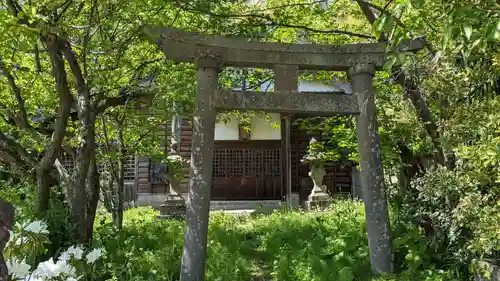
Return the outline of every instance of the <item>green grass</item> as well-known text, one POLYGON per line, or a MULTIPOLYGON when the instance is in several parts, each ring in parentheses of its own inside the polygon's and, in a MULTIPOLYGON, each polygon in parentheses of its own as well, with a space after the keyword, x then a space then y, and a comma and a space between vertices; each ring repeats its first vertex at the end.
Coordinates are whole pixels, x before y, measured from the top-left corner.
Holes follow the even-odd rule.
MULTIPOLYGON (((281 212, 253 217, 218 214, 211 215, 210 221, 206 270, 206 280, 213 281, 265 280, 282 281, 332 281, 371 280, 368 250, 362 204, 346 201, 339 201, 326 213, 281 212)), ((109 216, 101 215, 96 220, 95 243, 105 246, 109 254, 102 280, 148 280, 169 281, 178 280, 183 239, 183 221, 155 219, 157 212, 149 208, 138 208, 126 212, 123 231, 119 233, 111 229, 109 216)), ((443 279, 413 279, 417 280, 445 280, 443 279)), ((406 277, 400 280, 410 280, 406 277)))

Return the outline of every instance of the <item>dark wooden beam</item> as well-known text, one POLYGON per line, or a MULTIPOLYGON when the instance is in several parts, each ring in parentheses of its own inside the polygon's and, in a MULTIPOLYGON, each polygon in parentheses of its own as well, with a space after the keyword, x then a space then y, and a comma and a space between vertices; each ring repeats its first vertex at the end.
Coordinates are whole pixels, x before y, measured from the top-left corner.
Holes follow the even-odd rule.
POLYGON ((215 101, 217 110, 252 110, 268 112, 287 113, 310 114, 317 116, 331 116, 335 114, 347 115, 359 113, 356 97, 352 95, 335 93, 321 92, 304 92, 282 91, 278 93, 272 92, 261 92, 221 90, 216 93, 215 101))

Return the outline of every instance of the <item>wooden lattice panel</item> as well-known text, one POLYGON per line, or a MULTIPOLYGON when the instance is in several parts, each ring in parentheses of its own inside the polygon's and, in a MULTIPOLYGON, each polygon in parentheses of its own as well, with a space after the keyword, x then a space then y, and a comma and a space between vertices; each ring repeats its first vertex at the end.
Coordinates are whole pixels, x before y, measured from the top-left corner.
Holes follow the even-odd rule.
POLYGON ((68 172, 72 172, 74 168, 74 163, 73 158, 65 153, 62 153, 59 159, 62 165, 68 172))
POLYGON ((280 161, 281 153, 280 149, 250 148, 218 148, 214 150, 213 173, 213 177, 217 178, 248 177, 275 176, 280 176, 280 161))
POLYGON ((280 160, 281 156, 281 152, 280 149, 264 149, 264 157, 263 161, 264 173, 265 176, 275 177, 276 176, 280 176, 281 166, 280 167, 281 162, 280 160))
MULTIPOLYGON (((130 155, 126 155, 124 171, 125 169, 124 180, 127 181, 131 181, 135 180, 135 155, 130 155)), ((61 153, 59 159, 63 167, 70 173, 72 173, 75 167, 75 164, 72 157, 65 153, 61 153)), ((103 160, 98 163, 98 171, 102 174, 106 169, 110 169, 109 161, 103 160)), ((118 166, 118 161, 114 161, 115 168, 119 167, 118 166)))

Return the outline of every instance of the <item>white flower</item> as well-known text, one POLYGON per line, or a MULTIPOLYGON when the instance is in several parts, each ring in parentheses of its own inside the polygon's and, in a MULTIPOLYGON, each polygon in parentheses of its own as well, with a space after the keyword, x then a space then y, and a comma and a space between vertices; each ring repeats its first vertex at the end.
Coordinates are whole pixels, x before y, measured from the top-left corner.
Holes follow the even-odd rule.
POLYGON ((13 260, 9 260, 6 262, 9 274, 13 279, 18 279, 23 278, 29 274, 29 270, 31 269, 31 266, 25 263, 25 261, 21 261, 17 259, 11 259, 13 260))
POLYGON ((68 252, 64 252, 59 256, 58 260, 61 261, 69 261, 71 257, 71 256, 68 252))
POLYGON ((25 230, 26 231, 38 234, 49 234, 49 232, 47 229, 47 225, 45 222, 38 220, 30 223, 24 228, 25 230))
POLYGON ((104 255, 105 251, 103 249, 97 248, 93 250, 86 255, 87 262, 90 264, 95 262, 97 260, 103 255, 104 255))
POLYGON ((73 257, 77 260, 81 260, 84 252, 82 248, 78 246, 76 247, 72 246, 64 253, 67 253, 69 255, 73 255, 73 257))
POLYGON ((59 260, 56 264, 51 257, 48 261, 43 262, 39 264, 37 268, 33 273, 36 277, 46 277, 51 278, 58 277, 62 274, 69 276, 74 276, 76 269, 71 265, 66 262, 67 261, 59 260))

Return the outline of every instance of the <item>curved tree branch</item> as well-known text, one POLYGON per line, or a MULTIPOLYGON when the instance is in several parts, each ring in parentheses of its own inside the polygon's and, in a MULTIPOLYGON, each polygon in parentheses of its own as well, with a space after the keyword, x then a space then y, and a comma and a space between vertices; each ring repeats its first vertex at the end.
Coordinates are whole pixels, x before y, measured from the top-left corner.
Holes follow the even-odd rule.
POLYGON ((50 34, 45 40, 51 60, 53 68, 53 74, 56 84, 56 90, 59 95, 59 103, 58 116, 55 122, 55 128, 52 137, 52 141, 50 147, 47 149, 43 159, 42 158, 41 166, 47 169, 51 168, 56 158, 56 154, 59 150, 66 132, 66 128, 70 114, 71 104, 73 100, 70 90, 67 78, 67 74, 65 68, 64 61, 61 55, 58 44, 58 36, 54 34, 50 34))
POLYGON ((20 114, 18 120, 19 118, 18 126, 19 126, 24 129, 27 129, 31 127, 31 126, 28 122, 27 114, 24 99, 22 98, 21 91, 17 84, 16 83, 14 76, 11 74, 10 70, 7 66, 3 61, 4 60, 0 59, 0 67, 2 71, 2 74, 6 77, 11 88, 18 103, 19 109, 20 114))
MULTIPOLYGON (((24 167, 27 164, 35 165, 35 160, 21 145, 11 138, 2 132, 0 132, 0 143, 4 142, 3 143, 0 147, 5 146, 3 147, 8 147, 15 150, 15 152, 19 155, 17 155, 10 153, 11 157, 15 157, 17 163, 23 164, 24 167)), ((9 151, 7 149, 3 149, 4 153, 9 151)))
MULTIPOLYGON (((416 111, 419 118, 422 122, 424 127, 431 138, 436 152, 435 157, 438 163, 445 166, 445 160, 444 151, 441 142, 441 136, 438 130, 438 127, 430 111, 427 103, 425 100, 420 88, 414 80, 409 77, 402 70, 392 69, 392 78, 399 83, 404 91, 405 95, 412 103, 416 111)), ((369 3, 363 0, 356 0, 361 9, 370 23, 373 24, 377 18, 370 9, 369 3)), ((387 41, 385 34, 381 34, 379 41, 387 41)))
MULTIPOLYGON (((310 32, 316 33, 329 34, 337 34, 351 36, 368 39, 376 39, 370 35, 357 33, 343 30, 335 29, 325 30, 317 29, 306 26, 279 22, 268 16, 256 13, 240 14, 220 14, 214 13, 208 10, 200 10, 180 5, 180 8, 186 11, 195 13, 208 15, 213 17, 224 18, 255 18, 263 20, 264 22, 260 24, 253 24, 253 26, 276 26, 292 28, 306 30, 310 32)), ((251 23, 246 25, 252 25, 251 23)))

